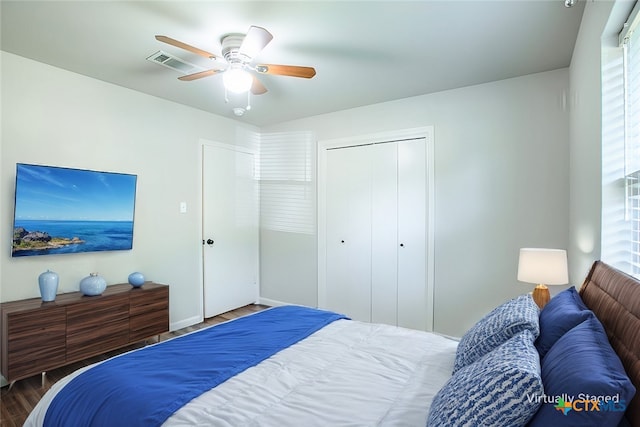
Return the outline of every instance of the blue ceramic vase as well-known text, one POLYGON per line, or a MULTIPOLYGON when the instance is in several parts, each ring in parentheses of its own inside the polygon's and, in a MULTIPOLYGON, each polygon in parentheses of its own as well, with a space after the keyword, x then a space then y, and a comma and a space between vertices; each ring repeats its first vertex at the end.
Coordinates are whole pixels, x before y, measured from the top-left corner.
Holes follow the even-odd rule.
POLYGON ((143 274, 139 272, 132 272, 128 277, 128 282, 131 286, 136 287, 140 287, 144 284, 145 280, 145 278, 143 274))
POLYGON ((107 287, 106 281, 103 277, 99 276, 98 273, 91 273, 90 275, 84 278, 80 282, 80 290, 84 295, 89 296, 94 296, 101 295, 107 287))
POLYGON ((38 278, 40 292, 43 302, 47 302, 54 301, 57 293, 59 278, 58 274, 52 271, 48 270, 40 274, 38 278))

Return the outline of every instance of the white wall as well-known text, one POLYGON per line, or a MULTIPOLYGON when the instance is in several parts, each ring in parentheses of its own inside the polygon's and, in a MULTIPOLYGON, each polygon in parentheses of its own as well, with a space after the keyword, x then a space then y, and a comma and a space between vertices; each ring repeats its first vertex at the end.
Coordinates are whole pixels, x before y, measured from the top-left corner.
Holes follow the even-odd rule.
POLYGON ((619 166, 623 163, 624 141, 620 140, 620 118, 622 113, 619 101, 612 102, 611 97, 619 98, 622 94, 620 77, 621 53, 617 47, 619 33, 634 4, 629 0, 587 2, 585 8, 570 67, 571 104, 570 123, 570 234, 569 259, 570 279, 578 285, 582 283, 593 261, 601 259, 622 269, 628 261, 618 243, 628 237, 624 235, 624 188, 622 184, 623 172, 619 166), (602 101, 603 95, 608 99, 605 106, 602 101), (608 148, 603 152, 603 140, 608 148))
MULTIPOLYGON (((554 71, 337 112, 262 128, 264 132, 312 131, 321 140, 433 125, 435 134, 435 330, 452 335, 459 335, 497 304, 511 297, 529 291, 534 286, 516 282, 518 248, 528 246, 567 248, 568 243, 569 201, 569 114, 563 107, 569 84, 569 69, 554 71)), ((261 274, 261 296, 271 299, 313 305, 317 304, 317 236, 263 231, 261 235, 262 262, 270 267, 261 274)))
MULTIPOLYGON (((569 71, 565 69, 328 114, 260 129, 264 132, 312 131, 319 140, 431 125, 435 127, 436 242, 435 247, 435 330, 457 336, 498 303, 532 288, 515 280, 518 248, 525 246, 567 247, 568 241, 568 113, 563 110, 563 98, 569 87, 569 71)), ((194 320, 200 313, 200 213, 198 203, 198 145, 201 138, 226 143, 246 144, 244 136, 258 130, 236 122, 51 67, 3 52, 0 57, 2 64, 2 141, 0 167, 2 200, 12 200, 15 163, 24 162, 135 173, 139 176, 133 251, 11 259, 9 249, 0 254, 0 301, 38 296, 37 276, 49 267, 61 276, 61 292, 76 290, 80 279, 92 271, 98 271, 111 283, 123 282, 130 271, 141 270, 149 279, 171 284, 171 323, 180 326, 194 320), (181 215, 177 212, 180 200, 189 203, 189 213, 181 215)), ((317 236, 263 230, 261 234, 261 296, 273 300, 312 305, 317 304, 317 236)), ((0 230, 0 241, 10 242, 12 203, 1 204, 3 226, 0 230)))
POLYGON ((126 282, 128 274, 134 271, 142 271, 147 279, 170 285, 170 320, 173 327, 181 327, 198 321, 202 315, 200 266, 201 262, 199 148, 201 138, 229 144, 249 144, 243 136, 257 132, 256 128, 240 126, 237 122, 52 67, 1 51, 2 106, 0 174, 2 186, 0 190, 2 226, 0 230, 0 241, 4 243, 5 250, 0 251, 0 302, 39 296, 37 277, 43 270, 52 269, 60 274, 60 292, 77 291, 81 278, 95 271, 104 276, 109 284, 126 282), (11 258, 9 245, 12 228, 15 166, 18 162, 42 164, 138 174, 133 250, 127 251, 11 258), (180 215, 178 204, 183 201, 187 202, 188 212, 180 215))
POLYGON ((586 275, 591 264, 600 257, 601 217, 601 139, 602 135, 601 84, 601 35, 613 2, 587 2, 572 59, 570 70, 571 93, 570 100, 570 189, 570 244, 568 251, 570 280, 579 287, 586 275))

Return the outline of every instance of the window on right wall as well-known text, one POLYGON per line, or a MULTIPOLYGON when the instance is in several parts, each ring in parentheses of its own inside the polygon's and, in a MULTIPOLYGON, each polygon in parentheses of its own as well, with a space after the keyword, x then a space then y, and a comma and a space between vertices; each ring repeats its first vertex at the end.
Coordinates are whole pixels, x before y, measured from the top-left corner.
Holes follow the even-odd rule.
POLYGON ((640 15, 640 3, 637 2, 618 37, 618 47, 610 49, 603 48, 602 63, 602 112, 603 116, 602 133, 602 182, 603 186, 602 237, 602 251, 601 256, 604 261, 623 271, 640 278, 640 15))
POLYGON ((638 5, 635 6, 620 35, 620 44, 623 50, 624 110, 624 149, 625 197, 626 201, 625 212, 625 217, 630 235, 629 243, 630 273, 640 277, 640 33, 638 9, 638 5))

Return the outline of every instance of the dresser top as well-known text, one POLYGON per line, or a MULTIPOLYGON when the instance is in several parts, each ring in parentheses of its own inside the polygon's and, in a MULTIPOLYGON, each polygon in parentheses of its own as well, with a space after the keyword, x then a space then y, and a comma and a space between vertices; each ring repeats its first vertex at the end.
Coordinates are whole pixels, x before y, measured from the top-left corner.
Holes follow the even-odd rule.
POLYGON ((140 287, 136 288, 127 283, 116 284, 108 286, 102 294, 97 296, 89 296, 83 295, 80 291, 60 294, 56 295, 56 300, 49 302, 45 302, 39 297, 15 301, 5 302, 0 304, 0 309, 3 314, 19 311, 34 309, 42 309, 60 307, 89 300, 95 300, 115 295, 137 292, 142 292, 160 288, 168 288, 168 285, 147 281, 140 287))

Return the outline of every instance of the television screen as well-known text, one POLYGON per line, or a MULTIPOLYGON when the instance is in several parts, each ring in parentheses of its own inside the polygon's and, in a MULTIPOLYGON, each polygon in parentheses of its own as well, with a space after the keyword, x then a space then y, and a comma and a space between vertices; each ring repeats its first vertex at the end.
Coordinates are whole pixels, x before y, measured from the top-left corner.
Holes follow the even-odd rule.
POLYGON ((17 164, 15 194, 14 227, 12 250, 12 257, 104 251, 131 250, 133 245, 133 232, 137 175, 28 164, 17 164))

